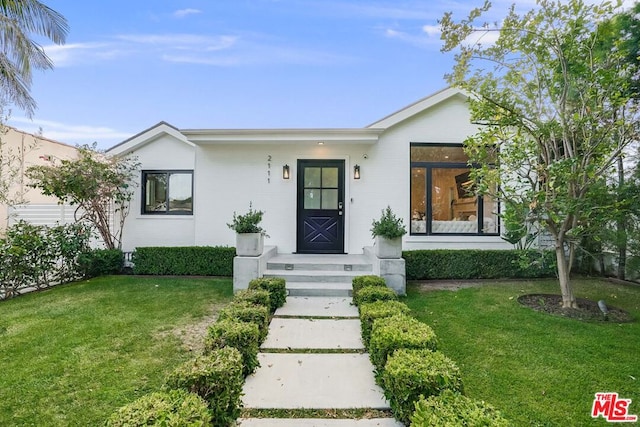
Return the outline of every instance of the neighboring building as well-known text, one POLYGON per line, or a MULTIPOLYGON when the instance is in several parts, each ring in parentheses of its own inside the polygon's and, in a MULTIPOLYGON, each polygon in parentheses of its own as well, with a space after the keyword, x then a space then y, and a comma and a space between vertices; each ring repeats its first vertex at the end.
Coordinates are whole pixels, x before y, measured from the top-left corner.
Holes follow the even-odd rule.
POLYGON ((141 246, 235 245, 235 235, 227 226, 234 212, 245 213, 251 202, 254 208, 265 211, 263 225, 269 236, 266 243, 277 247, 278 253, 363 253, 363 247, 372 245, 371 223, 388 204, 404 221, 410 231, 403 239, 404 249, 453 248, 511 248, 501 239, 497 203, 488 198, 476 197, 467 191, 469 183, 469 167, 462 149, 462 141, 478 129, 470 123, 467 95, 456 89, 449 88, 421 100, 364 128, 336 129, 179 129, 162 122, 111 148, 107 153, 120 156, 135 155, 141 164, 140 179, 125 226, 123 248, 127 252, 141 246))
POLYGON ((0 203, 0 231, 20 218, 36 224, 53 225, 73 221, 73 208, 67 205, 58 205, 58 198, 43 195, 40 191, 29 187, 25 172, 32 165, 50 165, 65 159, 72 159, 77 157, 77 151, 75 147, 36 135, 24 132, 9 126, 3 125, 4 131, 1 135, 3 155, 13 157, 18 171, 18 176, 14 179, 9 194, 9 199, 17 202, 11 206, 0 203))

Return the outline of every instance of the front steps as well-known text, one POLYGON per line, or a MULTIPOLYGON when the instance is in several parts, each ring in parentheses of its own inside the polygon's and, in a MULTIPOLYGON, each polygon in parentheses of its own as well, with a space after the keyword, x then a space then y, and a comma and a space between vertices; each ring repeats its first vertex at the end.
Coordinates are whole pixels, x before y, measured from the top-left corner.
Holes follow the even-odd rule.
POLYGON ((310 296, 347 297, 351 295, 352 279, 357 276, 373 274, 373 267, 366 255, 315 255, 293 254, 277 254, 268 260, 264 277, 281 277, 285 279, 289 296, 310 296))

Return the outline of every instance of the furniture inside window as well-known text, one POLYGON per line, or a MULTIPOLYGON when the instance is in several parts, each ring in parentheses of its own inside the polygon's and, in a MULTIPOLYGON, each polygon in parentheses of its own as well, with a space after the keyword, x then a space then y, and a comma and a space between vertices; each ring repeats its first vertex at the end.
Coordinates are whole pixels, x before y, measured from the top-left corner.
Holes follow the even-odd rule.
POLYGON ((474 189, 467 157, 460 144, 411 144, 411 234, 498 234, 498 204, 488 196, 477 196, 474 189))
POLYGON ((193 215, 193 170, 153 170, 153 171, 142 171, 142 214, 167 215, 193 215))

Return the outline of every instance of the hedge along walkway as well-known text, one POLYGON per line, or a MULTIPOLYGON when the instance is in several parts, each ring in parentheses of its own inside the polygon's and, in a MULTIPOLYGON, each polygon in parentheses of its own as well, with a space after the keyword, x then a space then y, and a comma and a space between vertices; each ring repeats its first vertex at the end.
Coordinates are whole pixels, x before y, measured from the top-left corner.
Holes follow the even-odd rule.
POLYGON ((240 427, 287 426, 301 426, 336 427, 361 426, 399 427, 403 425, 392 418, 370 418, 371 414, 388 416, 389 406, 381 390, 375 383, 373 369, 360 337, 360 323, 356 306, 351 306, 351 298, 341 297, 288 297, 285 305, 277 310, 269 328, 269 334, 262 346, 259 356, 261 367, 245 381, 243 401, 245 412, 254 417, 239 419, 240 427), (309 415, 326 414, 332 418, 313 418, 309 415))

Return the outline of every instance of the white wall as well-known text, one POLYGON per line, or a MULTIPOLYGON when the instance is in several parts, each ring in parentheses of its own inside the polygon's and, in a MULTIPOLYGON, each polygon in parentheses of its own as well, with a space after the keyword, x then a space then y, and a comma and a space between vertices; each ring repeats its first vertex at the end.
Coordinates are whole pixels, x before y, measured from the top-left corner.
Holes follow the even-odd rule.
MULTIPOLYGON (((131 209, 126 221, 123 236, 123 251, 132 251, 139 246, 194 246, 194 217, 185 215, 141 215, 142 199, 140 182, 138 182, 131 204, 131 209)), ((141 164, 141 170, 149 170, 184 169, 191 170, 195 169, 195 148, 168 135, 165 135, 137 149, 132 155, 136 157, 141 164)), ((193 193, 197 192, 195 184, 193 193)), ((194 198, 197 204, 197 193, 194 198)), ((141 171, 138 179, 141 180, 141 171)))
MULTIPOLYGON (((234 211, 245 214, 251 201, 254 208, 265 211, 263 226, 269 235, 264 244, 277 246, 280 253, 290 253, 296 250, 297 159, 340 159, 345 161, 345 251, 349 253, 362 253, 362 248, 373 244, 370 230, 372 222, 388 204, 409 226, 410 210, 410 142, 460 143, 477 129, 469 123, 469 115, 464 98, 453 97, 385 131, 376 144, 334 144, 327 142, 322 146, 309 141, 283 144, 203 143, 193 146, 166 135, 140 148, 134 153, 143 164, 143 169, 194 169, 194 216, 162 216, 140 215, 140 187, 136 191, 131 214, 125 229, 124 250, 131 250, 137 246, 220 245, 235 246, 235 233, 227 227, 234 211), (291 169, 291 179, 283 180, 281 167, 287 163, 291 169), (361 167, 361 180, 353 180, 353 167, 356 163, 361 167)), ((496 236, 408 236, 404 238, 405 249, 438 248, 510 248, 509 244, 496 236)))

